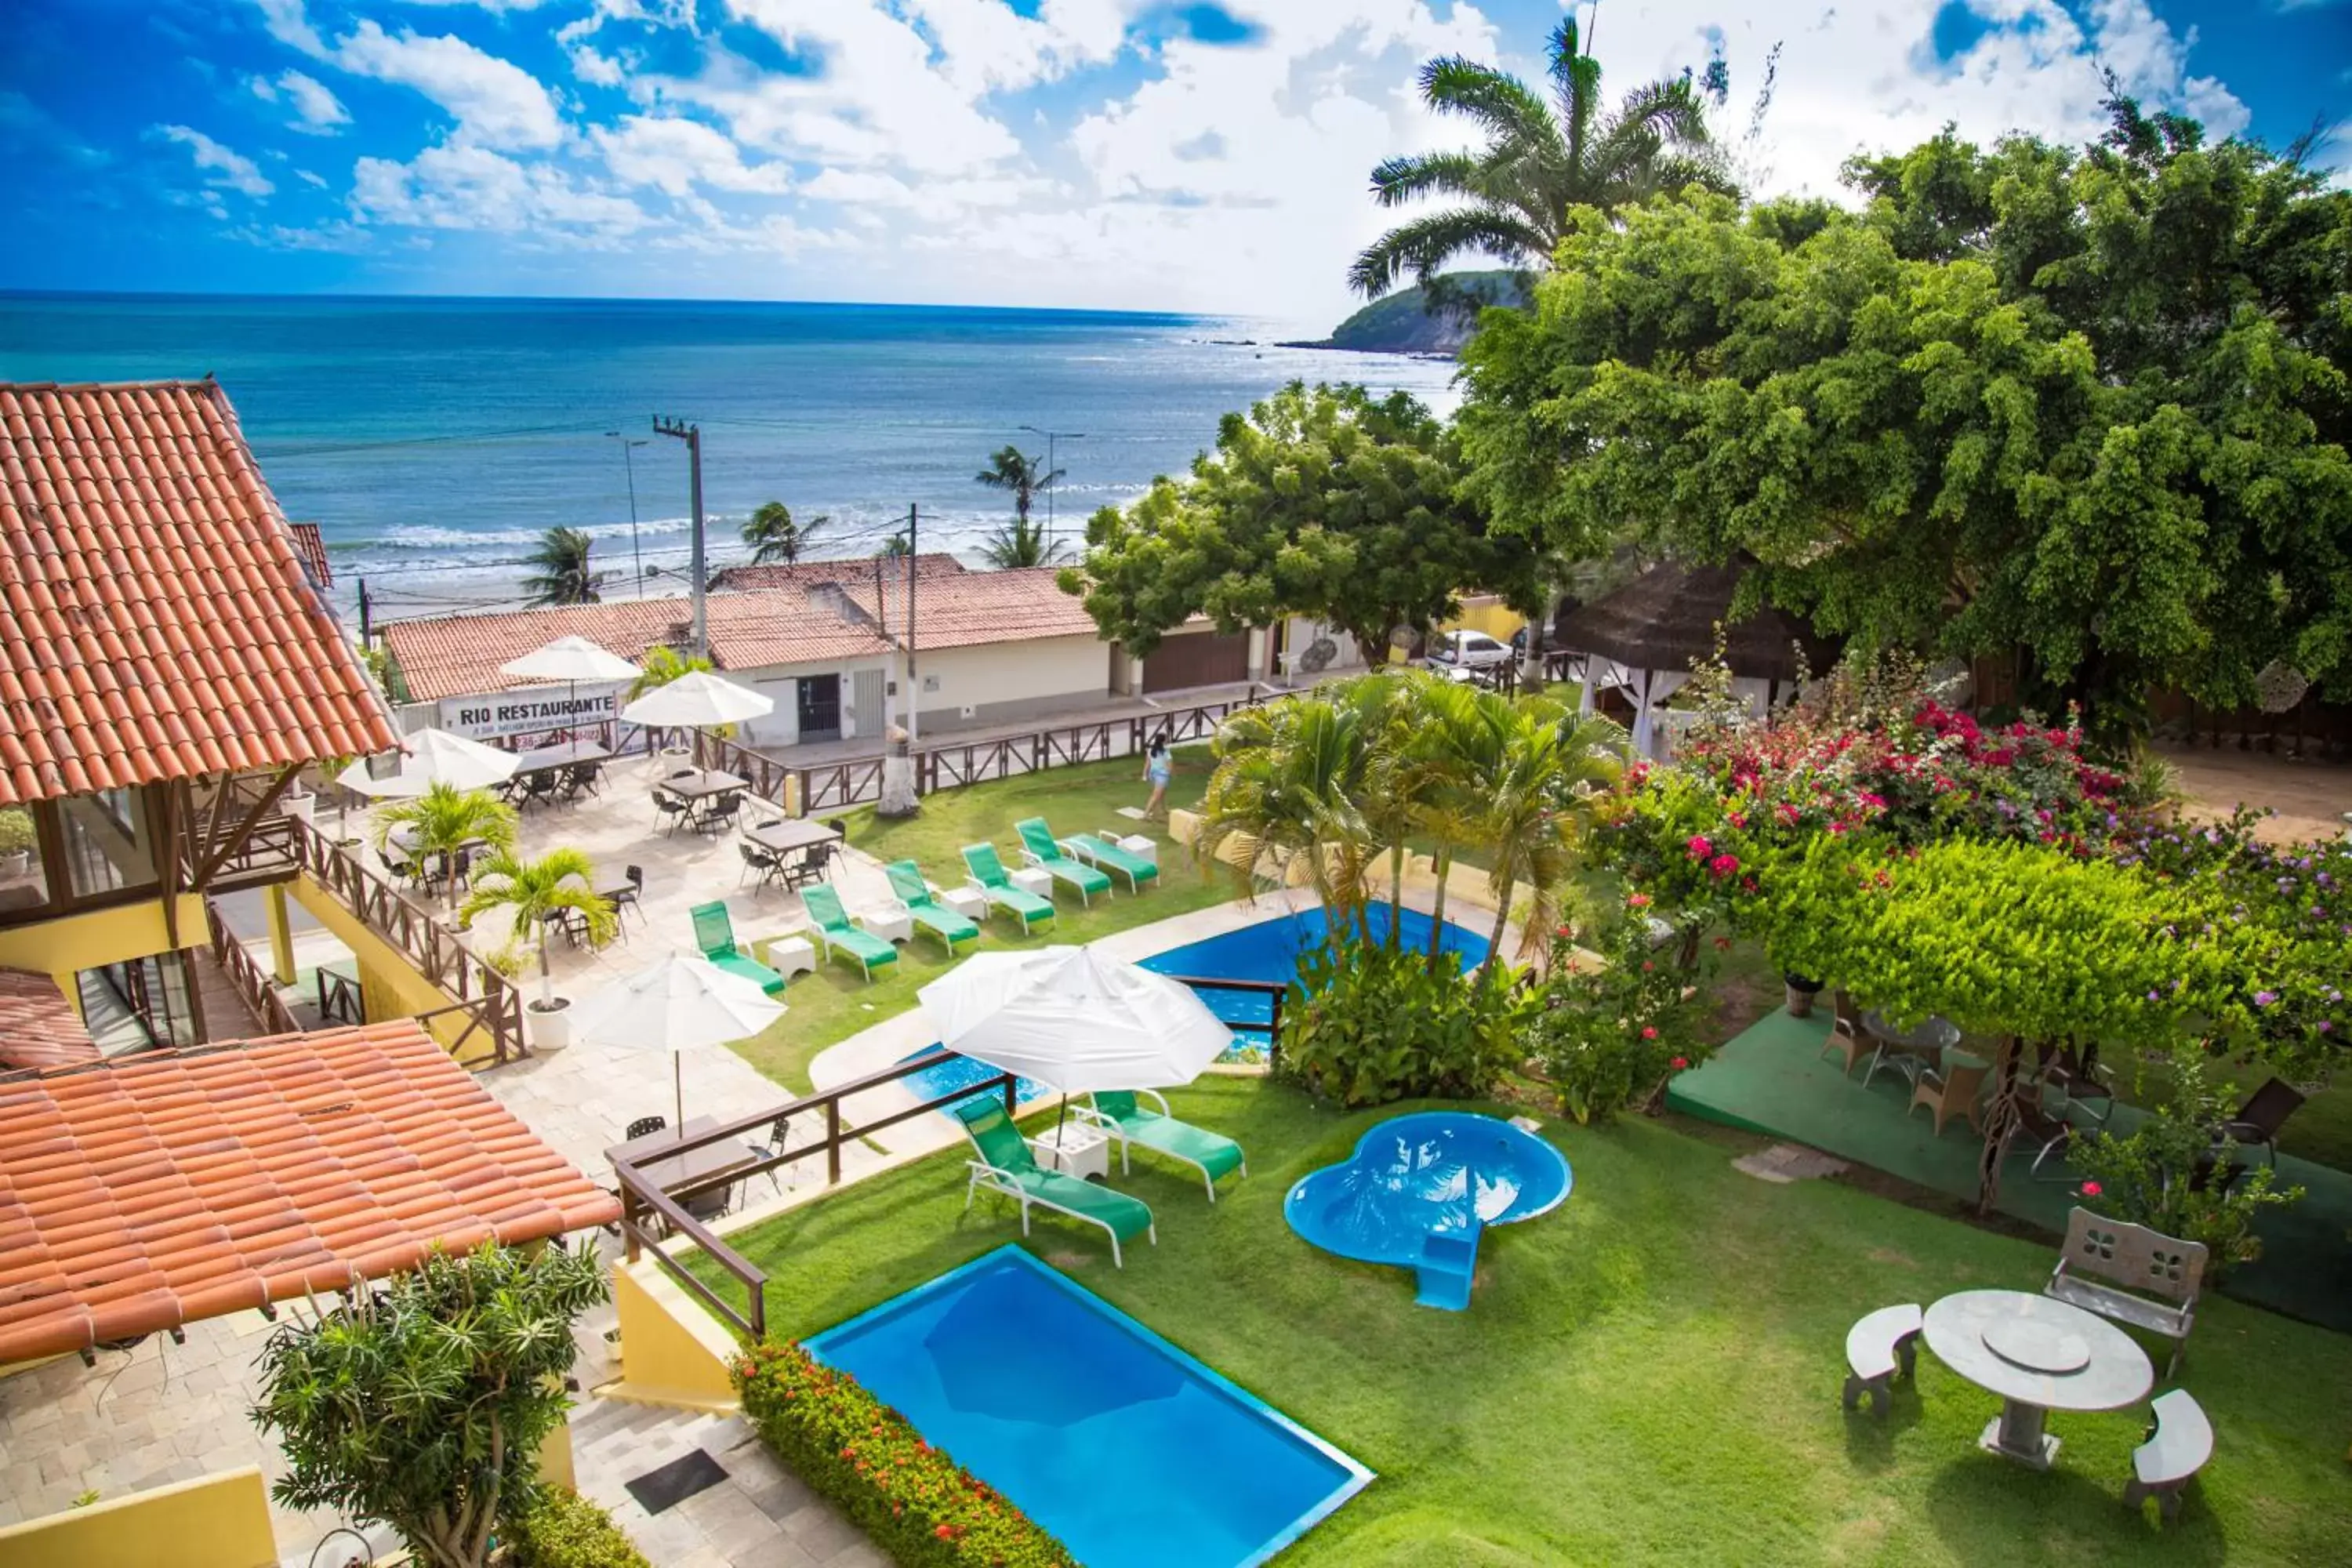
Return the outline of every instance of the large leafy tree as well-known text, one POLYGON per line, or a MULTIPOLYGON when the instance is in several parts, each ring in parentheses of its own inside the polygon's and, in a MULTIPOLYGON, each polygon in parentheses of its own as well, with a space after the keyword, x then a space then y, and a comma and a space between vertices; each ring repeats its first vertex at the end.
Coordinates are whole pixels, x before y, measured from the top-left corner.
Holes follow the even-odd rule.
POLYGON ((592 567, 593 538, 583 531, 559 526, 546 530, 523 563, 531 569, 520 583, 531 606, 585 605, 600 602, 602 588, 612 575, 592 567))
POLYGON ((356 1293, 310 1322, 281 1322, 262 1348, 257 1425, 278 1436, 289 1466, 271 1489, 279 1504, 394 1526, 415 1561, 439 1568, 480 1568, 490 1562, 499 1530, 538 1498, 538 1448, 572 1404, 562 1381, 577 1356, 572 1320, 606 1297, 608 1287, 593 1247, 514 1249, 488 1242, 462 1258, 434 1250, 415 1268, 356 1293))
POLYGON ((1350 270, 1350 285, 1368 297, 1379 298, 1412 274, 1427 286, 1445 263, 1470 253, 1483 253, 1518 266, 1547 266, 1579 206, 1607 212, 1690 184, 1725 192, 1734 188, 1727 166, 1709 137, 1701 91, 1686 78, 1648 83, 1629 94, 1612 114, 1601 107, 1600 65, 1579 52, 1577 25, 1565 19, 1549 37, 1549 76, 1541 91, 1499 69, 1456 56, 1433 58, 1421 68, 1418 88, 1434 111, 1468 120, 1485 134, 1484 148, 1392 156, 1375 168, 1370 183, 1378 205, 1390 209, 1435 196, 1454 203, 1391 228, 1360 256, 1350 270))
POLYGON ((1472 494, 1496 521, 1572 555, 1595 555, 1627 540, 1706 558, 1754 557, 1751 586, 1833 633, 1953 654, 2016 656, 2026 697, 2046 707, 2080 699, 2110 735, 2135 724, 2138 695, 2168 680, 2216 705, 2247 701, 2258 670, 2283 659, 2335 693, 2352 692, 2352 460, 2346 454, 2352 287, 2352 195, 2327 191, 2296 162, 2238 142, 2206 148, 2191 124, 2116 98, 2109 137, 2080 153, 2020 137, 1985 153, 1948 133, 1906 154, 1849 167, 1872 206, 1855 217, 1811 203, 1738 207, 1698 194, 1626 213, 1622 226, 1581 216, 1528 316, 1493 316, 1466 353, 1468 394, 1460 421, 1472 494))
POLYGON ((1345 630, 1377 662, 1397 627, 1424 628, 1456 609, 1461 592, 1496 592, 1523 614, 1537 614, 1541 597, 1538 550, 1530 539, 1491 534, 1481 509, 1460 499, 1457 451, 1450 432, 1403 392, 1376 400, 1360 386, 1290 384, 1248 411, 1223 416, 1215 450, 1197 457, 1187 479, 1160 479, 1127 510, 1106 507, 1089 521, 1084 564, 1065 570, 1065 587, 1080 593, 1102 632, 1139 658, 1155 647, 1165 632, 1201 613, 1228 634, 1297 614, 1345 630))
POLYGON ((795 564, 810 546, 814 535, 829 524, 829 516, 821 515, 803 522, 795 520, 783 501, 771 500, 755 509, 741 529, 742 541, 752 549, 752 564, 795 564))

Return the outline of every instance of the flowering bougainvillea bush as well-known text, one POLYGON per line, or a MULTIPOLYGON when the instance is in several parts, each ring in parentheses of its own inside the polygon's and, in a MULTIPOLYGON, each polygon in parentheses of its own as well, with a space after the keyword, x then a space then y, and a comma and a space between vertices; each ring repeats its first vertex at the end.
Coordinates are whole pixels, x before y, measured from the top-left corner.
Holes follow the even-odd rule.
POLYGON ((1651 940, 1646 895, 1636 892, 1624 908, 1582 932, 1583 942, 1605 962, 1601 967, 1579 964, 1570 927, 1556 931, 1539 1011, 1528 1035, 1529 1048, 1559 1097, 1562 1110, 1580 1122, 1602 1121, 1654 1099, 1673 1076, 1705 1062, 1716 1047, 1702 1027, 1706 1015, 1702 986, 1708 964, 1694 969, 1675 963, 1651 940))
POLYGON ((770 1447, 806 1482, 833 1501, 903 1568, 1075 1568, 1075 1560, 1062 1544, 987 1485, 922 1438, 910 1424, 845 1374, 822 1365, 798 1344, 761 1342, 737 1358, 732 1370, 747 1415, 770 1447))

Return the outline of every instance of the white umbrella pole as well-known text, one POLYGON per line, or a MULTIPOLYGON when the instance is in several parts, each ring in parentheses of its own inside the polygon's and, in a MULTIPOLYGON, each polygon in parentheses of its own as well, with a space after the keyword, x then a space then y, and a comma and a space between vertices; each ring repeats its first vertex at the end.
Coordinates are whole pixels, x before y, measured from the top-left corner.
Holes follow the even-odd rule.
POLYGON ((673 1049, 674 1068, 674 1084, 676 1101, 677 1126, 682 1139, 684 1123, 682 1088, 682 1050, 673 1049))

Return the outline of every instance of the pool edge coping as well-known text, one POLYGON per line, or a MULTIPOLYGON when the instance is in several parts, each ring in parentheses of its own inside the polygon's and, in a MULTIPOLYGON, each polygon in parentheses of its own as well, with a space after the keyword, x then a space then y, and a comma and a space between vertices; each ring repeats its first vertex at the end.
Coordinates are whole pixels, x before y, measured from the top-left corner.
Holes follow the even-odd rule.
POLYGON ((1010 1261, 1021 1265, 1076 1298, 1136 1338, 1194 1373, 1220 1393, 1276 1426, 1340 1467, 1345 1473, 1343 1483, 1231 1568, 1259 1568, 1321 1523, 1376 1480, 1379 1473, 1110 1301, 1071 1279, 1017 1243, 1008 1242, 799 1341, 803 1351, 824 1363, 819 1342, 897 1312, 965 1275, 1010 1261))

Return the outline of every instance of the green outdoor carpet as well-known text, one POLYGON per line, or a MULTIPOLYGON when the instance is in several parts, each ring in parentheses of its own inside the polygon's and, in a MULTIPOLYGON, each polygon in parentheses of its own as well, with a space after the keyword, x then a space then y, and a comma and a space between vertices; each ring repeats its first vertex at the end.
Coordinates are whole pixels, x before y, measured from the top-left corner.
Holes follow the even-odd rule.
MULTIPOLYGON (((1934 1136, 1932 1114, 1925 1108, 1905 1114, 1912 1087, 1898 1074, 1884 1068, 1865 1089, 1861 1061, 1848 1078, 1824 1048, 1830 1020, 1827 1007, 1801 1021, 1778 1009, 1729 1042, 1706 1065, 1672 1080, 1667 1104, 1686 1114, 1801 1143, 1958 1198, 1977 1194, 1979 1142, 1962 1120, 1948 1117, 1943 1138, 1934 1136)), ((2222 1287, 2230 1295, 2342 1331, 2352 1328, 2352 1174, 2282 1154, 2279 1185, 2305 1187, 2307 1195, 2290 1207, 2264 1211, 2255 1227, 2264 1245, 2262 1258, 2233 1270, 2222 1287)), ((2080 1177, 2055 1180, 2056 1158, 2044 1164, 2041 1179, 2029 1176, 2030 1152, 2012 1152, 2003 1174, 2000 1206, 2004 1212, 2058 1235, 2063 1234, 2080 1177)), ((2111 1125, 2120 1133, 2137 1125, 2140 1112, 2118 1105, 2111 1125)))

